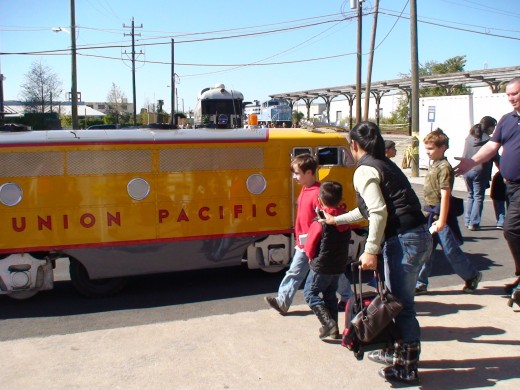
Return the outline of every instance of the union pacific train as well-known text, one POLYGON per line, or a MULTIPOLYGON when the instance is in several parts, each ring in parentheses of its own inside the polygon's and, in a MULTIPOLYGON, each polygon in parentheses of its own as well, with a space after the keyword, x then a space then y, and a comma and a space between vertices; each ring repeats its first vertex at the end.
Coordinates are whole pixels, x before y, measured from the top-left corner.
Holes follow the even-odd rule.
MULTIPOLYGON (((282 270, 290 261, 294 245, 292 236, 299 186, 295 184, 289 166, 293 156, 303 153, 315 154, 321 164, 318 173, 319 180, 334 180, 343 183, 346 207, 352 208, 356 202, 352 182, 355 165, 344 134, 323 128, 312 130, 250 127, 233 129, 159 129, 155 128, 33 131, 0 132, 0 294, 22 299, 53 287, 53 270, 57 262, 68 261, 71 281, 78 291, 87 296, 101 296, 113 294, 122 288, 126 276, 247 264, 248 268, 274 272, 282 270)), ((349 255, 355 256, 360 252, 363 236, 354 234, 349 255)))

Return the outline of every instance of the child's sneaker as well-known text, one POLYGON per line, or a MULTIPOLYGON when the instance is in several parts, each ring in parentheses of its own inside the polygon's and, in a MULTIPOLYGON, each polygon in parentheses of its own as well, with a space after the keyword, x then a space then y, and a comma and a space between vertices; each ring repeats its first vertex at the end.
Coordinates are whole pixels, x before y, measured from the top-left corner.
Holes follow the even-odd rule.
POLYGON ((471 294, 475 293, 476 289, 477 289, 478 285, 482 278, 482 273, 478 272, 476 276, 466 281, 465 285, 462 290, 465 293, 471 294))
POLYGON ((427 292, 427 287, 423 285, 422 286, 416 287, 415 290, 415 295, 419 295, 426 294, 427 292))

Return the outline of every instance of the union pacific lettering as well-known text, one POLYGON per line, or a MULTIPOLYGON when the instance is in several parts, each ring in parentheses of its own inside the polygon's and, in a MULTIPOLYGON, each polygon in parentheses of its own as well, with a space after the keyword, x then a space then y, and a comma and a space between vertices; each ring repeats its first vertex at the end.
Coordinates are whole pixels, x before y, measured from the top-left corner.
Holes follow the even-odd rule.
MULTIPOLYGON (((207 221, 213 218, 224 219, 226 215, 226 211, 229 210, 234 219, 238 219, 245 213, 247 208, 247 215, 254 218, 257 216, 259 210, 256 204, 245 206, 241 204, 236 204, 229 209, 223 206, 218 206, 215 211, 211 208, 206 206, 201 207, 192 214, 194 214, 191 218, 196 218, 202 221, 207 221), (216 215, 212 214, 216 211, 216 215)), ((163 223, 172 219, 178 222, 188 222, 190 221, 190 217, 183 207, 180 211, 172 216, 169 210, 163 209, 158 210, 158 223, 163 223)), ((263 211, 267 216, 272 217, 277 215, 276 209, 277 205, 274 203, 268 203, 263 211)))
MULTIPOLYGON (((277 213, 276 209, 277 203, 268 203, 264 208, 260 208, 255 204, 248 205, 236 204, 229 207, 221 205, 217 207, 213 207, 203 206, 191 212, 186 211, 184 207, 177 211, 173 211, 168 209, 159 209, 157 213, 158 223, 160 224, 172 221, 179 222, 189 222, 193 220, 208 221, 212 219, 225 219, 228 213, 235 219, 239 219, 244 216, 256 218, 260 212, 269 217, 275 217, 277 213)), ((47 230, 52 231, 58 229, 66 230, 77 227, 88 229, 95 227, 99 222, 95 215, 91 213, 85 213, 74 219, 69 215, 65 214, 55 217, 49 215, 43 216, 36 216, 34 223, 38 231, 47 230)), ((117 211, 115 212, 107 212, 105 217, 101 223, 108 227, 117 226, 122 228, 122 221, 121 212, 117 211)), ((28 216, 12 217, 11 222, 11 229, 17 233, 24 233, 28 228, 28 216)))

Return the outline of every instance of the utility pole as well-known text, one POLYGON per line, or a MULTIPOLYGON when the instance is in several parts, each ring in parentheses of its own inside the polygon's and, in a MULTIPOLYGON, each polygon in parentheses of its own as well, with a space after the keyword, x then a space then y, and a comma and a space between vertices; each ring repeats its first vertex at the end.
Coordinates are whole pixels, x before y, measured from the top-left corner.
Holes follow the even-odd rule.
POLYGON ((356 83, 356 123, 360 122, 362 117, 361 110, 361 77, 362 55, 362 0, 357 0, 357 18, 358 22, 357 29, 357 60, 356 83))
MULTIPOLYGON (((409 135, 411 136, 413 132, 419 133, 419 72, 418 49, 417 20, 417 0, 410 0, 410 25, 411 47, 411 102, 411 126, 409 135)), ((411 165, 412 171, 412 177, 419 177, 419 168, 418 145, 414 148, 413 155, 413 160, 411 165)))
MULTIPOLYGON (((374 19, 372 33, 371 41, 371 45, 368 62, 367 71, 367 79, 365 93, 365 101, 363 121, 367 121, 369 116, 370 97, 371 91, 371 81, 373 64, 374 52, 377 28, 378 16, 379 0, 375 0, 374 11, 374 19)), ((379 113, 377 113, 377 114, 379 118, 379 113)))
POLYGON ((71 106, 72 126, 73 130, 79 129, 78 112, 78 103, 77 80, 76 50, 75 15, 75 0, 71 0, 71 35, 71 73, 72 77, 71 98, 71 106))
MULTIPOLYGON (((132 75, 133 97, 133 124, 136 125, 136 94, 135 71, 135 35, 141 36, 140 34, 136 34, 135 31, 134 18, 132 18, 131 26, 127 26, 123 24, 123 28, 131 28, 131 34, 124 34, 124 36, 132 36, 132 50, 131 54, 132 68, 132 75)), ((142 28, 143 26, 142 24, 136 28, 142 28)), ((139 54, 143 54, 141 50, 139 54)), ((125 54, 127 54, 126 52, 125 50, 125 54)))
POLYGON ((172 61, 171 76, 172 80, 170 84, 171 88, 171 94, 170 99, 171 97, 171 102, 172 108, 171 106, 172 115, 170 123, 173 127, 174 124, 176 124, 174 119, 175 115, 175 42, 172 38, 172 61))
MULTIPOLYGON (((0 64, 0 121, 3 121, 4 117, 5 119, 4 104, 4 92, 3 85, 4 77, 1 71, 1 61, 0 64)), ((0 124, 4 124, 2 123, 0 123, 0 124)))

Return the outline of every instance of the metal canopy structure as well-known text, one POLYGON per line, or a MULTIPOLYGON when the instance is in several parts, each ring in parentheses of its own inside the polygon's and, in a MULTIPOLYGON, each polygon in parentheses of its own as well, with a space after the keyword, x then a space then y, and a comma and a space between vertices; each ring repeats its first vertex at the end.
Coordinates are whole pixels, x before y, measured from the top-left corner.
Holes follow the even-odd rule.
MULTIPOLYGON (((454 87, 459 86, 473 87, 490 86, 492 93, 498 93, 501 87, 515 77, 520 77, 520 66, 513 67, 508 67, 459 72, 420 77, 420 88, 433 87, 440 87, 445 89, 446 95, 451 95, 454 87)), ((339 96, 343 96, 347 98, 350 106, 350 115, 351 121, 350 125, 352 126, 352 109, 356 94, 356 84, 348 85, 276 94, 270 95, 271 98, 276 98, 288 100, 292 108, 297 101, 302 100, 305 102, 307 109, 307 119, 309 119, 311 102, 319 98, 323 99, 326 105, 327 117, 330 123, 330 104, 333 99, 339 96)), ((371 88, 370 93, 375 99, 378 111, 381 99, 386 94, 393 91, 399 91, 406 94, 407 98, 410 98, 412 80, 409 78, 402 78, 400 79, 388 80, 371 83, 371 88)), ((366 84, 361 84, 362 92, 365 93, 366 84)))

